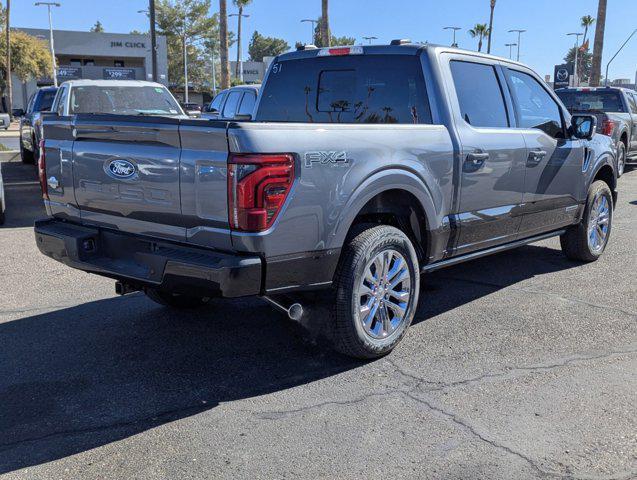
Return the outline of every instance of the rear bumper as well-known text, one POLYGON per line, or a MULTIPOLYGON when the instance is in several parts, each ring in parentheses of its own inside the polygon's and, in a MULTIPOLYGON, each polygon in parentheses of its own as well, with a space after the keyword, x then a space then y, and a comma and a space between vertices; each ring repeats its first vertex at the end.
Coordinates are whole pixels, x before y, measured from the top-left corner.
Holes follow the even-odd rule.
POLYGON ((73 268, 116 279, 140 288, 147 287, 166 289, 176 292, 209 296, 239 297, 261 294, 262 260, 257 256, 244 256, 185 246, 161 240, 149 239, 104 229, 77 225, 52 219, 35 222, 36 243, 42 253, 73 268))

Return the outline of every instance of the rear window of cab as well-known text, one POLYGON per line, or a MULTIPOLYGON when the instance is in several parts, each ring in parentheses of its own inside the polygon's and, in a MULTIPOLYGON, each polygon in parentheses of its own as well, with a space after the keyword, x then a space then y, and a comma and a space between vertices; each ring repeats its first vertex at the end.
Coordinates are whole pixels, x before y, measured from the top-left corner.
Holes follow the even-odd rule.
POLYGON ((431 114, 427 98, 422 69, 418 56, 396 55, 349 55, 318 57, 282 61, 273 65, 264 86, 256 117, 256 121, 279 122, 318 123, 415 124, 431 124, 431 114))

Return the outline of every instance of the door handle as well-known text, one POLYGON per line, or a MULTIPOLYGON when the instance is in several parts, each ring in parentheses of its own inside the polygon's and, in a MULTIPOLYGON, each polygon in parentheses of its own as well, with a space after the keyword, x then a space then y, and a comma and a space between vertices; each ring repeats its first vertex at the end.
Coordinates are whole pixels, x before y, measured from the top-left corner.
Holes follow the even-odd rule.
POLYGON ((543 150, 533 150, 529 152, 527 160, 527 165, 530 166, 535 166, 539 164, 546 156, 547 152, 543 150))
POLYGON ((467 158, 465 162, 465 166, 466 166, 465 170, 470 172, 474 172, 480 168, 489 158, 489 152, 474 152, 467 155, 467 158))

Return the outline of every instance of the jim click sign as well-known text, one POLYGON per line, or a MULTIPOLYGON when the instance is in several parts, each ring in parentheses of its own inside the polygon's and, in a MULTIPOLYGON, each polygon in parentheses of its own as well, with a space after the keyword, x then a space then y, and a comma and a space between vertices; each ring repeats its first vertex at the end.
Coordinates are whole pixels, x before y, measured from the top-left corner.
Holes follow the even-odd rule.
POLYGON ((110 44, 111 48, 116 48, 120 47, 125 48, 146 48, 145 43, 143 42, 134 42, 126 41, 128 42, 116 41, 111 41, 110 44))

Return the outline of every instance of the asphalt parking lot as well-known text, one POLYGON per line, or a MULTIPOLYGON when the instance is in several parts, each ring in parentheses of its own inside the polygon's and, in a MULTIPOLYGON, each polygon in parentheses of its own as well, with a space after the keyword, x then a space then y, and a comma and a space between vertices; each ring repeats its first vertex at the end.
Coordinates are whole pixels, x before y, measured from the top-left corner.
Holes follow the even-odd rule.
POLYGON ((43 214, 33 167, 7 162, 3 167, 8 206, 6 226, 0 228, 0 477, 19 479, 279 478, 602 479, 637 478, 637 170, 622 176, 610 244, 602 260, 585 266, 563 258, 556 238, 425 276, 420 307, 409 335, 391 356, 369 363, 354 362, 313 343, 302 330, 257 298, 217 302, 204 309, 181 314, 158 306, 140 294, 116 298, 112 281, 69 269, 39 254, 33 241, 32 222, 43 214))

